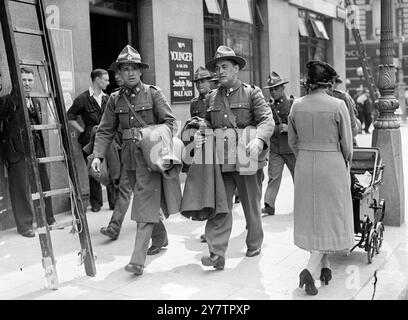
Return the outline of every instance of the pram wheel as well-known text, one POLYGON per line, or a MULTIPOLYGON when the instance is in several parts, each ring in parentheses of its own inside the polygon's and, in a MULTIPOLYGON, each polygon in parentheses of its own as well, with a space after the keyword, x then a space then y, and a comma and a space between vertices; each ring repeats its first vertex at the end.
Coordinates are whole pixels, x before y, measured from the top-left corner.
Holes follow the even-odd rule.
POLYGON ((376 228, 377 238, 377 248, 376 252, 378 255, 383 242, 384 232, 385 228, 383 223, 380 220, 377 224, 376 228))
POLYGON ((378 238, 377 233, 375 229, 371 229, 366 241, 366 245, 367 253, 368 263, 372 263, 372 259, 375 253, 378 252, 378 238))

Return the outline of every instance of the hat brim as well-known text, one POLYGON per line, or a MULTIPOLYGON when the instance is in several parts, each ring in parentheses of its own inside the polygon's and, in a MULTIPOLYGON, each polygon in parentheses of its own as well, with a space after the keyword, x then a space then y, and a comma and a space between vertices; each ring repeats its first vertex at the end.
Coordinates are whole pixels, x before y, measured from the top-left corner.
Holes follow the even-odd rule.
POLYGON ((192 82, 196 82, 200 80, 206 80, 210 81, 214 78, 211 76, 207 77, 204 77, 192 80, 192 82))
POLYGON ((330 71, 333 75, 333 76, 337 75, 337 73, 335 69, 329 64, 325 62, 318 60, 311 60, 307 62, 306 65, 307 68, 310 68, 311 65, 316 64, 320 65, 324 67, 330 71))
POLYGON ((265 89, 271 88, 283 85, 289 83, 289 81, 287 80, 282 80, 282 81, 272 85, 268 85, 263 87, 265 89))
POLYGON ((121 64, 132 64, 139 65, 139 68, 142 69, 147 69, 151 67, 146 63, 141 62, 139 63, 129 60, 125 61, 116 62, 112 63, 109 69, 113 70, 114 71, 118 70, 121 64))
POLYGON ((246 65, 246 61, 244 58, 237 56, 226 56, 222 57, 216 58, 207 62, 206 67, 209 71, 214 72, 215 72, 215 65, 218 61, 223 60, 229 60, 233 61, 238 64, 240 70, 242 70, 246 65))

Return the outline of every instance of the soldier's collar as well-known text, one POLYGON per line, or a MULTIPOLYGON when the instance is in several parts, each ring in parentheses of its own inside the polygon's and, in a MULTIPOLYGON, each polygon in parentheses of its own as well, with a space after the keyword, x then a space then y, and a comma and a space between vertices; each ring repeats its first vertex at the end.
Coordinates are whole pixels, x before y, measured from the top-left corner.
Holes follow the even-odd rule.
POLYGON ((278 99, 275 100, 275 104, 279 104, 286 101, 287 100, 288 100, 287 96, 285 94, 282 98, 278 99))
POLYGON ((243 84, 239 79, 238 79, 234 86, 230 88, 223 87, 224 90, 227 95, 231 94, 240 88, 243 84))
POLYGON ((130 88, 126 86, 125 85, 121 87, 119 94, 123 94, 130 95, 133 93, 134 94, 138 94, 141 90, 141 81, 139 81, 139 83, 135 86, 131 88, 130 88))

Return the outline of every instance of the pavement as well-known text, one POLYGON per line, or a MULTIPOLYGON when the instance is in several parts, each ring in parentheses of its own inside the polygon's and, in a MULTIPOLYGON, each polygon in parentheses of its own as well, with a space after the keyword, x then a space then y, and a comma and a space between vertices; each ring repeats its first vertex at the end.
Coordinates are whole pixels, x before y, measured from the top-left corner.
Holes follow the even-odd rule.
MULTIPOLYGON (((54 254, 56 258, 59 283, 58 291, 47 289, 41 259, 41 251, 38 237, 24 238, 17 234, 15 228, 0 232, 0 299, 35 300, 222 300, 379 300, 408 299, 408 237, 407 222, 400 227, 386 226, 383 245, 379 254, 375 256, 372 263, 368 265, 366 252, 358 248, 349 255, 339 254, 330 256, 333 278, 328 287, 316 281, 319 292, 318 296, 307 296, 304 290, 298 288, 300 271, 307 265, 309 253, 300 249, 293 244, 293 186, 289 171, 285 169, 280 192, 277 199, 276 216, 263 216, 264 240, 261 255, 251 258, 245 257, 245 219, 241 205, 235 203, 233 211, 233 228, 227 253, 225 270, 219 271, 201 265, 200 258, 208 253, 207 245, 198 239, 204 230, 204 222, 190 221, 178 214, 171 216, 166 222, 169 238, 169 246, 156 256, 148 256, 144 274, 138 277, 125 271, 124 267, 129 261, 134 243, 136 223, 130 220, 130 212, 128 212, 119 239, 113 242, 100 234, 99 229, 109 223, 111 213, 106 202, 100 213, 88 212, 87 216, 94 253, 96 257, 96 277, 87 277, 78 255, 80 248, 78 235, 70 232, 70 228, 51 231, 54 254)), ((405 123, 401 129, 403 148, 403 159, 408 159, 408 127, 405 123)), ((359 146, 371 146, 371 134, 358 135, 359 146)), ((408 162, 405 161, 404 173, 406 200, 408 190, 408 162)), ((55 217, 60 223, 71 219, 70 215, 63 214, 55 217)))

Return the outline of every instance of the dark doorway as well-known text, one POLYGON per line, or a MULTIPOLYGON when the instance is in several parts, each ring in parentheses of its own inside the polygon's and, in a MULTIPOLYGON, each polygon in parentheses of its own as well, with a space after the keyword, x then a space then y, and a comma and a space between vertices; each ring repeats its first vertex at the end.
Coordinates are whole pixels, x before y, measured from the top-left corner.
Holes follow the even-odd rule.
MULTIPOLYGON (((108 69, 112 62, 116 60, 120 52, 127 44, 131 44, 130 25, 131 21, 127 19, 97 14, 90 14, 91 38, 92 55, 93 69, 97 68, 108 69)), ((110 84, 105 93, 110 94, 117 86, 114 79, 114 75, 111 71, 109 72, 110 78, 110 84)))

